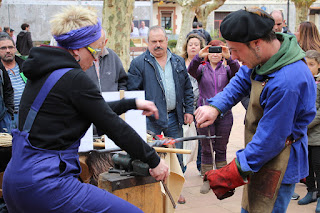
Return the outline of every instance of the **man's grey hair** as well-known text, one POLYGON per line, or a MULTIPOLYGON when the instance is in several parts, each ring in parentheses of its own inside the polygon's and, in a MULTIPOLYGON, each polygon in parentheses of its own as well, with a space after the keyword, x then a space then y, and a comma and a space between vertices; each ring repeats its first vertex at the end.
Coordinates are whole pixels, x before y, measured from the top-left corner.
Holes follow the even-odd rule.
POLYGON ((4 32, 0 32, 0 41, 7 40, 13 41, 12 42, 15 47, 15 43, 10 35, 4 32))
POLYGON ((273 13, 277 13, 281 15, 282 19, 283 20, 284 20, 284 16, 282 11, 280 10, 274 10, 270 13, 271 17, 273 13))
POLYGON ((147 36, 149 42, 149 37, 150 31, 161 30, 162 30, 166 38, 167 36, 165 29, 163 27, 156 25, 151 27, 150 26, 147 36))

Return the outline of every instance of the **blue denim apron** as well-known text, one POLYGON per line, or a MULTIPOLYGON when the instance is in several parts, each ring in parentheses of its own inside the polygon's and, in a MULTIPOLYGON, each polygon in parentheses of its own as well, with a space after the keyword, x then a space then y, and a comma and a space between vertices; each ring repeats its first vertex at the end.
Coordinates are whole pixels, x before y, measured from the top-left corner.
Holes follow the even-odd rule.
POLYGON ((110 213, 117 212, 142 212, 140 209, 108 192, 92 185, 79 182, 77 179, 81 171, 78 156, 79 139, 66 150, 48 150, 39 148, 32 146, 28 139, 29 133, 38 111, 50 90, 61 77, 70 69, 55 70, 46 81, 32 105, 27 117, 22 131, 15 129, 12 131, 13 137, 12 157, 4 173, 3 186, 3 196, 7 205, 9 213, 41 213, 56 212, 67 213, 82 212, 99 213, 106 212, 110 213))

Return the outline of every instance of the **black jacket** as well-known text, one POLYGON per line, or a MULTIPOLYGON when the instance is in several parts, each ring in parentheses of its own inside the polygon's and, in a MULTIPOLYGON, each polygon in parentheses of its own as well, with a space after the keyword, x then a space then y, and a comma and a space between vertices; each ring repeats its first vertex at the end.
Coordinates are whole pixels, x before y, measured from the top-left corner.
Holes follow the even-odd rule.
POLYGON ((14 93, 11 82, 10 78, 4 66, 0 60, 0 64, 1 74, 2 72, 1 81, 3 78, 3 81, 0 90, 0 96, 3 97, 4 103, 7 110, 10 115, 13 116, 14 110, 14 93))
POLYGON ((148 163, 151 168, 156 167, 159 163, 160 159, 154 149, 150 148, 130 126, 117 115, 136 107, 134 99, 118 101, 110 103, 106 103, 101 95, 99 90, 95 83, 88 77, 70 53, 64 49, 56 47, 40 46, 31 49, 30 54, 23 66, 24 73, 28 80, 23 94, 21 99, 19 113, 19 124, 18 128, 21 130, 31 105, 48 76, 54 71, 61 68, 73 68, 64 75, 55 85, 50 91, 38 113, 29 134, 29 141, 33 146, 46 149, 57 150, 65 150, 81 137, 92 123, 112 140, 120 147, 125 150, 133 157, 148 163))
POLYGON ((17 36, 16 46, 20 54, 24 56, 29 54, 30 49, 33 47, 33 43, 31 37, 31 32, 21 31, 17 36))
MULTIPOLYGON (((150 55, 150 51, 148 50, 142 54, 134 59, 131 63, 128 73, 128 83, 127 87, 129 91, 136 90, 144 90, 146 100, 149 100, 155 103, 159 111, 159 119, 157 120, 153 117, 148 117, 148 119, 163 128, 167 128, 168 126, 167 106, 164 86, 161 78, 160 73, 157 67, 155 58, 150 55)), ((192 87, 188 73, 186 68, 184 59, 178 55, 172 54, 170 61, 172 66, 173 79, 175 83, 176 103, 176 109, 179 125, 183 125, 184 121, 184 114, 186 113, 193 114, 193 92, 192 87)))

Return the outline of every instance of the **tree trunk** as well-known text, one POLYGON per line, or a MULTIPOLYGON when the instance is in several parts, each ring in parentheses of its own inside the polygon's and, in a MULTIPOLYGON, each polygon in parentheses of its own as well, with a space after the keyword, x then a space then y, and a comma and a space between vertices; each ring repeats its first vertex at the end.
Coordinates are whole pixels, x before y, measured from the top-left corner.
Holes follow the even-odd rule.
POLYGON ((295 5, 296 9, 296 17, 295 30, 296 32, 301 22, 306 21, 307 21, 308 11, 309 7, 308 9, 307 5, 295 5))
POLYGON ((121 60, 124 68, 127 72, 130 65, 130 41, 131 25, 133 13, 134 6, 135 0, 123 0, 119 1, 115 0, 104 0, 103 9, 103 16, 102 25, 106 32, 106 37, 108 40, 107 47, 113 50, 117 53, 121 60))
POLYGON ((296 10, 296 17, 295 30, 296 32, 301 22, 306 21, 307 21, 307 19, 309 8, 316 0, 292 0, 290 1, 294 2, 296 10))
POLYGON ((198 21, 202 23, 202 25, 203 29, 206 29, 207 23, 207 15, 205 13, 205 5, 201 5, 203 6, 198 7, 195 11, 196 16, 198 21))
POLYGON ((184 6, 182 10, 182 22, 179 36, 176 47, 176 54, 181 55, 182 51, 182 47, 186 39, 187 34, 191 31, 192 27, 192 23, 194 18, 195 12, 195 8, 194 8, 191 6, 184 6))
POLYGON ((197 8, 195 12, 198 20, 202 22, 204 30, 205 28, 206 30, 207 23, 207 19, 211 12, 217 9, 222 6, 225 2, 227 0, 216 0, 212 2, 204 4, 197 8))

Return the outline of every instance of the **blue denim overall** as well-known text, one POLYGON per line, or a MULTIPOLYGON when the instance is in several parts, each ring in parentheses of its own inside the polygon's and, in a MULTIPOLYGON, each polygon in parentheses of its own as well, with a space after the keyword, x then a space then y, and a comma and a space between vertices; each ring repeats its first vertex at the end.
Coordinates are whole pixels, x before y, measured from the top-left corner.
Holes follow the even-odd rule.
POLYGON ((12 131, 13 137, 12 157, 4 173, 3 186, 3 196, 7 205, 9 213, 43 213, 54 212, 69 213, 82 212, 99 213, 106 212, 110 213, 119 212, 142 212, 140 209, 108 192, 89 184, 79 182, 77 179, 81 171, 78 156, 79 139, 66 150, 48 150, 39 148, 32 146, 28 139, 30 129, 42 104, 50 90, 55 84, 69 69, 60 69, 53 72, 46 81, 32 105, 27 117, 22 131, 15 129, 12 131))

